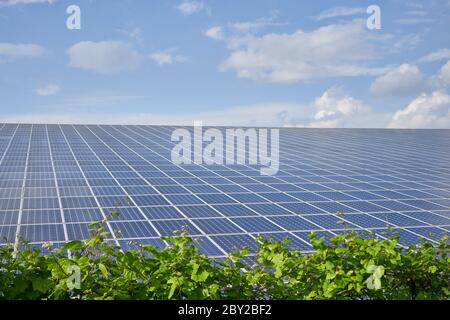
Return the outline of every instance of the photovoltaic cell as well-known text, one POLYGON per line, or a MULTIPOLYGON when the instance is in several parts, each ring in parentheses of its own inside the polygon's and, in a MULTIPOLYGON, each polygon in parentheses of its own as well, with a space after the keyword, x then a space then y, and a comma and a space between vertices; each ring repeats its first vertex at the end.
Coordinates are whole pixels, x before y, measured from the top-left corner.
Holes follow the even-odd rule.
POLYGON ((57 245, 69 240, 89 238, 89 223, 101 220, 112 211, 119 211, 120 215, 113 215, 105 227, 111 242, 126 248, 130 242, 165 245, 159 236, 171 234, 186 225, 191 233, 203 241, 199 251, 212 256, 224 256, 225 252, 244 245, 255 249, 254 239, 259 233, 280 241, 285 235, 293 239, 293 245, 303 250, 310 250, 307 235, 315 230, 326 237, 345 232, 347 227, 376 231, 380 236, 389 232, 388 225, 400 234, 402 244, 415 243, 422 238, 433 241, 450 230, 450 131, 396 130, 372 130, 306 129, 280 128, 280 169, 275 176, 261 176, 259 165, 209 165, 202 164, 178 165, 171 162, 171 133, 179 127, 161 126, 113 126, 0 124, 0 235, 14 242, 16 230, 34 245, 53 240, 57 245), (343 218, 346 224, 336 223, 343 218))

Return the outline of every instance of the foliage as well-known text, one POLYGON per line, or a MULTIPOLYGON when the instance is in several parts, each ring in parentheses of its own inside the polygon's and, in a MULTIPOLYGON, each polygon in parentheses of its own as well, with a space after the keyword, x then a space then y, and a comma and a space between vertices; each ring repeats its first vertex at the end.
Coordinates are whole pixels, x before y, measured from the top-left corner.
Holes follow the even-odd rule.
POLYGON ((170 244, 161 250, 152 245, 136 246, 136 250, 123 251, 106 240, 108 235, 105 231, 106 220, 92 225, 92 237, 84 241, 71 241, 59 248, 47 248, 45 255, 37 248, 25 243, 17 247, 10 244, 0 248, 0 299, 450 299, 450 271, 449 238, 445 237, 436 243, 424 242, 408 247, 398 246, 398 237, 380 239, 371 234, 348 230, 345 234, 335 236, 329 242, 312 232, 310 239, 314 252, 306 254, 289 249, 289 241, 277 242, 261 237, 257 239, 258 251, 252 253, 246 248, 232 252, 224 261, 215 260, 200 253, 193 240, 184 233, 175 236, 162 238, 170 244), (78 270, 80 283, 76 282, 78 270))

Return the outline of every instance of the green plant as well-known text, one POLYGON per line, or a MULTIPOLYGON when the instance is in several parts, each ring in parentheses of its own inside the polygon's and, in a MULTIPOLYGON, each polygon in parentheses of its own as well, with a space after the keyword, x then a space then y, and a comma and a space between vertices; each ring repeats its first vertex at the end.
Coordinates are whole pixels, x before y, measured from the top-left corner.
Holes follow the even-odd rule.
POLYGON ((310 239, 314 252, 306 254, 288 248, 289 240, 278 242, 260 237, 257 239, 258 251, 252 254, 245 248, 231 252, 224 261, 216 261, 199 252, 194 240, 182 232, 171 237, 162 238, 170 244, 162 249, 149 245, 136 245, 136 249, 124 251, 107 241, 108 233, 104 230, 108 217, 103 221, 93 224, 90 238, 84 241, 71 241, 58 248, 48 248, 46 254, 24 242, 18 247, 8 244, 0 248, 0 299, 254 299, 450 299, 450 261, 448 236, 434 243, 424 242, 406 248, 398 245, 398 237, 380 239, 371 234, 352 231, 333 237, 329 243, 312 232, 310 239), (253 263, 243 262, 250 257, 254 258, 253 263))

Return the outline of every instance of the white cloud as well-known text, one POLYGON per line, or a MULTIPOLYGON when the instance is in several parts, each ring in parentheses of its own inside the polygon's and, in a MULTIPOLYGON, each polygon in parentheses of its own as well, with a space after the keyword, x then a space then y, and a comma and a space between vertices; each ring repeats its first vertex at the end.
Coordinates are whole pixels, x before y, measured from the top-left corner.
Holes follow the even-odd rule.
POLYGON ((1 0, 0 3, 0 7, 4 7, 17 5, 21 5, 41 3, 46 3, 51 4, 57 1, 55 0, 1 0))
POLYGON ((84 41, 74 45, 67 51, 70 59, 70 66, 100 73, 108 74, 133 69, 139 65, 142 60, 142 55, 135 50, 131 45, 120 41, 104 41, 98 42, 84 41))
POLYGON ((36 94, 40 96, 48 96, 57 94, 61 89, 59 85, 57 84, 52 83, 41 87, 38 87, 35 91, 36 94))
POLYGON ((396 23, 406 25, 414 25, 418 24, 431 23, 436 21, 436 20, 432 18, 416 17, 408 17, 406 18, 400 18, 393 21, 396 22, 396 23))
POLYGON ((418 16, 423 17, 428 15, 428 11, 421 9, 417 10, 411 10, 406 12, 407 15, 414 16, 418 16))
POLYGON ((39 105, 34 106, 38 109, 43 109, 52 111, 52 113, 59 114, 61 110, 63 110, 68 113, 76 114, 78 112, 82 112, 86 114, 101 112, 106 113, 103 111, 111 112, 123 110, 124 106, 133 105, 141 105, 142 101, 146 101, 144 96, 125 94, 119 94, 112 92, 95 92, 93 93, 81 93, 74 96, 66 96, 56 101, 51 104, 39 105))
POLYGON ((222 70, 235 70, 240 78, 277 82, 285 82, 306 81, 314 79, 346 76, 377 75, 385 72, 385 68, 372 68, 367 64, 376 58, 375 42, 378 38, 366 30, 364 20, 356 20, 349 23, 328 25, 309 32, 299 30, 291 34, 280 34, 272 33, 259 37, 251 35, 236 36, 228 39, 227 44, 232 53, 221 66, 222 70))
POLYGON ((194 121, 201 120, 204 125, 219 126, 227 125, 232 126, 283 126, 302 121, 306 122, 309 116, 309 112, 307 107, 301 105, 285 103, 269 103, 263 104, 244 106, 240 106, 217 111, 193 113, 177 113, 125 112, 96 112, 94 109, 89 112, 80 112, 78 107, 73 112, 59 113, 56 110, 52 112, 42 112, 34 114, 12 115, 0 115, 0 122, 41 123, 70 123, 74 124, 79 123, 104 124, 144 124, 167 125, 192 125, 194 121))
POLYGON ((422 41, 422 37, 418 34, 414 34, 406 34, 394 36, 393 35, 389 35, 386 37, 394 40, 392 43, 388 43, 386 47, 383 48, 387 53, 392 54, 405 54, 406 51, 414 51, 422 41))
POLYGON ((370 87, 371 93, 376 96, 386 96, 399 95, 418 94, 426 90, 428 87, 425 76, 421 72, 415 65, 403 64, 398 67, 377 78, 370 87))
POLYGON ((265 127, 269 126, 286 127, 383 127, 393 115, 375 114, 360 101, 345 94, 338 88, 332 88, 328 90, 311 105, 278 102, 261 104, 239 106, 215 111, 191 113, 121 112, 111 110, 111 104, 119 105, 118 101, 130 101, 130 98, 116 97, 93 98, 86 101, 69 101, 70 108, 64 107, 65 113, 58 112, 61 108, 61 103, 52 107, 52 112, 41 112, 34 114, 10 115, 0 115, 0 122, 43 123, 135 124, 174 125, 191 125, 198 120, 202 121, 204 125, 215 126, 260 126, 265 127), (101 112, 101 108, 108 108, 109 112, 101 112), (84 105, 82 109, 79 104, 84 105))
POLYGON ((206 36, 215 40, 225 40, 225 30, 227 30, 227 33, 231 34, 235 36, 242 36, 242 34, 246 34, 253 33, 267 27, 284 25, 284 23, 276 22, 278 15, 278 11, 273 11, 269 17, 264 17, 256 19, 251 21, 231 22, 223 26, 214 26, 208 29, 205 33, 206 36))
POLYGON ((430 14, 429 13, 424 5, 417 3, 409 3, 406 5, 413 9, 412 10, 408 10, 404 12, 404 16, 393 21, 400 24, 408 25, 411 25, 427 23, 435 22, 437 20, 432 18, 426 17, 430 14))
POLYGON ((387 127, 394 128, 450 128, 450 96, 445 93, 440 91, 436 91, 431 94, 423 94, 415 99, 405 108, 396 112, 387 127))
POLYGON ((333 87, 322 93, 324 94, 315 100, 314 105, 317 111, 314 116, 314 120, 308 125, 311 127, 346 127, 350 125, 352 117, 366 113, 371 110, 361 102, 348 95, 339 87, 333 87))
POLYGON ((450 85, 450 59, 441 69, 438 76, 444 83, 444 85, 450 85))
POLYGON ((114 94, 104 94, 79 97, 63 100, 53 105, 36 106, 41 112, 34 114, 0 115, 0 122, 57 123, 125 124, 187 125, 192 125, 194 121, 201 120, 205 125, 218 126, 249 126, 306 127, 384 127, 392 117, 392 114, 374 113, 360 101, 349 96, 340 87, 332 87, 312 103, 308 104, 277 102, 238 106, 213 111, 174 113, 122 111, 124 102, 142 106, 146 104, 146 97, 114 94), (65 110, 62 114, 60 110, 65 110), (104 112, 107 108, 108 112, 104 112))
POLYGON ((450 85, 450 60, 445 64, 443 65, 437 74, 433 75, 428 78, 429 86, 431 88, 434 90, 443 90, 448 86, 450 85))
POLYGON ((432 62, 446 59, 450 59, 450 49, 446 48, 442 48, 423 57, 418 61, 425 62, 432 62))
POLYGON ((143 32, 141 28, 137 27, 136 27, 131 30, 117 29, 118 32, 128 37, 132 40, 137 42, 137 43, 141 44, 143 43, 143 39, 142 36, 143 32))
POLYGON ((195 13, 199 12, 204 9, 204 5, 203 2, 197 1, 185 1, 176 6, 176 9, 184 15, 191 15, 195 13))
POLYGON ((45 48, 39 45, 33 44, 22 44, 4 43, 0 43, 0 62, 7 62, 23 58, 31 58, 43 56, 45 53, 45 48))
POLYGON ((223 28, 220 26, 216 26, 209 28, 205 33, 206 36, 212 39, 217 40, 223 40, 224 38, 223 28))
POLYGON ((314 18, 317 20, 322 20, 330 18, 352 16, 366 13, 366 9, 365 8, 355 7, 336 7, 321 12, 319 15, 314 18))
POLYGON ((260 29, 272 26, 277 26, 284 25, 284 23, 276 22, 278 15, 278 11, 273 11, 270 17, 264 17, 260 18, 250 21, 245 21, 230 23, 228 24, 229 28, 238 33, 248 33, 260 30, 260 29))
POLYGON ((161 66, 168 64, 179 63, 184 62, 188 59, 187 58, 181 55, 176 54, 176 49, 168 49, 166 50, 154 52, 149 55, 149 58, 161 66))

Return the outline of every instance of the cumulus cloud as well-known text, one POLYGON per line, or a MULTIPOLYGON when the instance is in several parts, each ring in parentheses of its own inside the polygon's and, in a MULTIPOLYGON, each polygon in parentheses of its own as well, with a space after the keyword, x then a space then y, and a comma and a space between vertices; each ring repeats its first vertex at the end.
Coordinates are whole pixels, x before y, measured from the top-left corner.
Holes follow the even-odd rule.
POLYGON ((36 88, 35 93, 40 96, 48 96, 57 94, 61 89, 59 85, 57 84, 52 83, 41 87, 36 88))
POLYGON ((214 26, 208 29, 205 33, 206 36, 212 39, 217 40, 225 40, 226 38, 225 34, 227 33, 233 35, 230 41, 237 40, 233 37, 237 36, 241 36, 244 34, 254 33, 264 28, 269 27, 284 25, 284 23, 278 22, 276 20, 278 16, 278 11, 273 11, 270 17, 263 17, 253 20, 249 21, 231 22, 223 26, 214 26))
POLYGON ((232 37, 227 40, 227 44, 232 53, 221 66, 221 70, 235 70, 238 76, 242 78, 274 82, 284 82, 307 81, 320 78, 357 76, 366 75, 376 75, 385 72, 386 68, 377 68, 369 66, 369 62, 375 60, 374 36, 367 31, 364 21, 356 20, 348 23, 328 25, 308 32, 300 30, 290 34, 279 34, 273 33, 264 35, 260 37, 248 34, 232 37))
POLYGON ((403 109, 396 112, 388 125, 389 128, 450 128, 450 96, 443 92, 439 91, 436 91, 431 94, 423 94, 416 98, 403 109))
POLYGON ((450 59, 441 69, 438 76, 440 80, 441 79, 443 81, 444 85, 450 85, 450 59))
POLYGON ((129 44, 119 41, 103 41, 97 42, 87 41, 83 41, 72 46, 68 51, 70 62, 70 66, 99 73, 108 74, 133 69, 139 65, 142 60, 142 55, 138 52, 129 44))
POLYGON ((366 9, 365 8, 357 7, 335 7, 321 12, 318 16, 314 17, 317 20, 322 20, 330 18, 352 16, 360 14, 364 14, 366 13, 366 9))
POLYGON ((176 54, 177 49, 168 49, 166 50, 154 52, 149 55, 149 58, 159 65, 162 66, 167 64, 169 65, 175 63, 179 63, 184 62, 188 59, 187 58, 181 55, 176 54))
POLYGON ((4 7, 18 5, 34 4, 39 3, 46 3, 51 4, 57 1, 55 0, 1 0, 0 3, 0 7, 4 7))
POLYGON ((389 71, 376 79, 371 85, 370 90, 373 95, 378 96, 387 96, 404 95, 421 93, 427 89, 427 83, 426 78, 418 68, 417 66, 408 64, 403 64, 398 67, 389 71))
POLYGON ((348 95, 339 87, 332 87, 323 93, 323 95, 317 98, 314 103, 316 110, 313 121, 308 125, 311 127, 345 127, 349 125, 349 121, 353 117, 367 112, 371 110, 361 102, 348 95))
POLYGON ((223 40, 224 38, 223 28, 220 26, 214 26, 210 28, 205 32, 205 34, 206 36, 212 39, 217 40, 223 40))
POLYGON ((43 56, 45 53, 45 48, 39 45, 33 44, 22 44, 4 43, 0 43, 0 62, 9 62, 17 59, 28 58, 33 58, 43 56))
POLYGON ((138 105, 144 105, 147 97, 122 95, 99 95, 74 98, 57 103, 52 106, 35 106, 42 109, 38 114, 6 115, 0 116, 0 122, 56 123, 127 124, 185 125, 192 125, 194 121, 201 120, 205 125, 218 126, 257 126, 298 127, 384 127, 392 117, 392 114, 380 113, 374 113, 360 101, 348 95, 340 87, 333 87, 309 104, 277 102, 238 106, 211 111, 199 112, 181 112, 175 113, 119 111, 124 102, 139 101, 138 105), (64 113, 58 112, 65 109, 64 113), (108 112, 103 111, 107 108, 108 112))
POLYGON ((204 3, 199 1, 184 1, 175 7, 181 14, 186 15, 191 15, 195 13, 199 12, 204 9, 204 3))
POLYGON ((446 59, 450 59, 450 49, 446 48, 442 48, 423 57, 418 61, 423 62, 432 62, 446 59))

